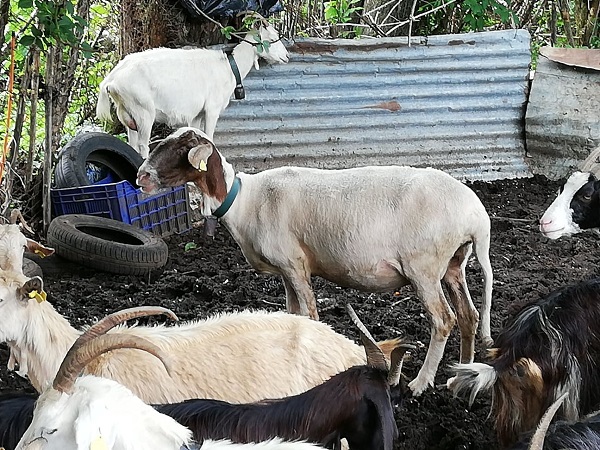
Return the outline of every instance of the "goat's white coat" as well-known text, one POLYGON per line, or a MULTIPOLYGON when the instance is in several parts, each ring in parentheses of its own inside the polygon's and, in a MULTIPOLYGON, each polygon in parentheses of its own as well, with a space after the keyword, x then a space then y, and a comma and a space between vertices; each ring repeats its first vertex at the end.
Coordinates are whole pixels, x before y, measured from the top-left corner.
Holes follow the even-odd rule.
MULTIPOLYGON (((309 314, 315 301, 310 282, 311 276, 317 275, 341 285, 373 292, 384 292, 411 283, 432 318, 431 341, 424 364, 415 380, 410 385, 415 395, 432 385, 448 336, 457 319, 445 298, 440 282, 459 246, 472 241, 485 277, 481 333, 485 343, 491 342, 490 317, 493 272, 489 261, 490 219, 476 194, 458 180, 439 170, 396 166, 381 166, 337 170, 326 170, 296 167, 282 167, 253 174, 237 173, 242 186, 231 207, 221 219, 241 248, 249 263, 257 270, 282 276, 286 293, 288 311, 309 314)), ((471 321, 459 318, 460 329, 475 334, 478 316, 467 289, 465 278, 465 269, 470 251, 470 247, 461 265, 462 285, 467 297, 461 309, 469 311, 471 321)), ((162 185, 156 170, 147 159, 138 170, 138 184, 149 189, 162 185)), ((192 165, 199 160, 207 161, 213 150, 212 146, 201 146, 190 150, 188 157, 192 165)), ((228 192, 236 175, 231 165, 219 154, 228 192)), ((203 215, 210 215, 222 202, 204 192, 203 215)), ((470 340, 471 351, 465 350, 469 360, 473 361, 472 338, 463 335, 463 343, 470 340)), ((166 139, 176 139, 188 130, 200 133, 192 128, 183 128, 166 139)))
MULTIPOLYGON (((17 450, 90 450, 94 441, 100 437, 108 450, 146 450, 150 449, 171 450, 180 450, 183 445, 191 445, 192 432, 171 418, 158 412, 133 394, 130 390, 111 380, 90 376, 83 376, 76 380, 72 394, 62 393, 50 388, 40 395, 35 408, 32 422, 17 445, 17 450)), ((228 441, 205 441, 200 449, 207 450, 313 450, 321 447, 303 442, 293 443, 276 439, 258 444, 233 444, 228 441)))
MULTIPOLYGON (((115 104, 118 118, 127 129, 129 144, 145 158, 148 156, 151 129, 154 122, 164 123, 172 127, 187 126, 203 129, 212 140, 219 115, 228 105, 237 83, 225 53, 221 50, 203 49, 179 49, 157 48, 127 55, 101 82, 97 106, 97 117, 103 120, 111 120, 109 95, 115 104), (135 123, 137 131, 131 128, 135 123)), ((242 81, 254 66, 258 67, 259 57, 271 63, 287 63, 289 54, 274 28, 261 26, 259 30, 261 40, 272 42, 267 51, 258 52, 255 37, 250 33, 232 50, 242 81)))
POLYGON ((573 221, 572 215, 573 211, 570 207, 571 202, 575 194, 588 182, 590 175, 588 172, 575 172, 569 178, 565 184, 563 190, 546 210, 540 220, 540 231, 547 237, 551 239, 557 239, 563 236, 568 236, 581 232, 579 225, 573 221))
MULTIPOLYGON (((172 356, 173 381, 162 383, 166 373, 161 363, 151 355, 130 349, 116 350, 100 357, 86 367, 86 373, 108 377, 125 385, 145 401, 151 403, 177 402, 190 398, 213 398, 236 403, 249 402, 298 394, 315 386, 351 366, 365 363, 365 353, 363 349, 325 324, 303 317, 281 312, 246 311, 219 315, 200 321, 195 321, 173 326, 133 327, 117 327, 115 331, 144 337, 172 356)), ((34 299, 17 297, 16 292, 26 278, 18 274, 0 273, 0 328, 0 342, 10 341, 27 360, 28 376, 34 387, 41 392, 53 379, 64 356, 81 332, 72 327, 47 301, 39 303, 34 299)))

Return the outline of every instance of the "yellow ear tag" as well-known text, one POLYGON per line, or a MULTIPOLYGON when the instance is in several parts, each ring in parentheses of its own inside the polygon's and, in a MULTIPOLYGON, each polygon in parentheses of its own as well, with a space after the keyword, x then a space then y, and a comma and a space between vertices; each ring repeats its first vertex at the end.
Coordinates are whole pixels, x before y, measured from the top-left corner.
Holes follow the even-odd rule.
POLYGON ((199 171, 207 171, 207 169, 206 162, 203 160, 201 160, 199 166, 199 171))
POLYGON ((45 291, 43 290, 42 289, 41 293, 36 290, 32 290, 28 295, 29 295, 29 298, 34 298, 36 299, 38 303, 43 303, 41 302, 46 301, 47 295, 45 291))
POLYGON ((90 450, 108 450, 108 447, 105 441, 102 436, 97 436, 90 444, 90 450))
POLYGON ((41 258, 45 258, 46 256, 41 250, 37 249, 34 252, 34 254, 36 254, 40 256, 41 258))

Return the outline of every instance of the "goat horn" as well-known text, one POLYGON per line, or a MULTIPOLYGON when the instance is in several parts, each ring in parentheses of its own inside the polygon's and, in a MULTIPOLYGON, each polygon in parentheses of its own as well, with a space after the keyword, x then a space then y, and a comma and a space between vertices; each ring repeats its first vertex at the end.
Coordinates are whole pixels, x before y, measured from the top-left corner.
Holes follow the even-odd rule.
POLYGON ((20 220, 22 227, 27 231, 32 234, 36 234, 34 232, 29 226, 23 217, 21 211, 18 209, 14 209, 11 211, 10 220, 10 224, 16 224, 20 220))
POLYGON ((560 407, 568 395, 568 392, 565 392, 550 406, 542 418, 530 442, 529 450, 542 450, 543 448, 545 436, 552 420, 557 411, 560 407))
POLYGON ((165 315, 175 321, 179 320, 176 314, 169 309, 156 306, 141 306, 126 309, 110 314, 88 328, 78 339, 79 345, 94 339, 100 335, 104 334, 116 326, 128 320, 153 315, 165 315))
POLYGON ((386 359, 381 349, 377 345, 375 340, 358 317, 350 304, 346 304, 347 311, 352 321, 358 328, 361 340, 366 352, 367 362, 368 366, 384 370, 388 370, 386 359))
POLYGON ((600 170, 599 164, 600 162, 599 158, 600 156, 600 145, 593 150, 590 154, 583 162, 580 167, 581 172, 589 172, 593 174, 598 177, 600 170))
POLYGON ((104 353, 117 349, 128 348, 143 350, 155 356, 161 361, 168 373, 170 373, 169 356, 153 343, 139 336, 115 333, 107 335, 100 336, 81 345, 76 341, 66 355, 58 371, 53 383, 53 388, 60 392, 71 393, 75 380, 87 364, 104 353))
POLYGON ((388 384, 391 386, 398 386, 401 374, 404 356, 407 351, 416 348, 414 345, 406 343, 401 342, 397 347, 392 350, 391 355, 391 359, 390 370, 388 374, 388 384))

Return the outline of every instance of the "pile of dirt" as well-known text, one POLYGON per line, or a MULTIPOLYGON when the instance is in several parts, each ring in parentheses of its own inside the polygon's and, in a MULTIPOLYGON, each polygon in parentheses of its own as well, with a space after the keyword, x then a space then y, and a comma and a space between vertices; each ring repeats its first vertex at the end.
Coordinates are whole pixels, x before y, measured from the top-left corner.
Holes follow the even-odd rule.
MULTIPOLYGON (((96 272, 76 266, 65 266, 60 270, 47 270, 44 278, 49 301, 78 328, 91 323, 110 312, 135 305, 159 305, 173 309, 182 320, 203 318, 218 312, 252 308, 276 311, 285 309, 284 290, 278 277, 258 274, 247 264, 238 247, 224 228, 220 227, 214 240, 205 240, 200 229, 167 239, 170 253, 169 262, 163 274, 147 279, 96 272), (196 242, 197 249, 184 251, 188 242, 196 242)), ((598 276, 598 260, 600 241, 592 232, 550 242, 538 232, 537 220, 554 197, 560 184, 540 176, 526 179, 506 180, 489 183, 477 182, 469 184, 482 200, 492 218, 491 259, 495 275, 492 314, 492 332, 494 337, 508 318, 523 304, 536 299, 563 285, 598 276)), ((395 448, 408 450, 465 449, 498 449, 489 413, 490 397, 483 394, 470 408, 464 399, 452 398, 444 383, 451 374, 449 366, 458 361, 458 331, 454 329, 435 381, 437 385, 418 398, 405 397, 395 410, 400 436, 395 448)), ((322 320, 330 324, 339 332, 357 340, 357 335, 345 312, 344 305, 350 302, 377 340, 402 336, 421 344, 404 366, 404 372, 408 380, 415 377, 423 361, 429 339, 429 325, 422 306, 410 287, 383 294, 370 294, 342 288, 321 279, 314 279, 314 287, 322 320)), ((32 390, 28 383, 6 370, 7 350, 4 345, 0 349, 0 390, 32 390)), ((482 274, 475 259, 470 260, 467 270, 471 295, 478 306, 482 293, 482 274)), ((476 360, 482 360, 486 354, 478 341, 476 360)))

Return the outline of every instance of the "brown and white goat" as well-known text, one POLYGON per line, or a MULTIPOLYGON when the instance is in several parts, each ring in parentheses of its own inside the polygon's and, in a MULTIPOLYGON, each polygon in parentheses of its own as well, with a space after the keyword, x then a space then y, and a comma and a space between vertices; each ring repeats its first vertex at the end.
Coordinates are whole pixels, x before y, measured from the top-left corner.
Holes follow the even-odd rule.
POLYGON ((597 369, 600 362, 600 279, 594 279, 558 289, 541 299, 523 308, 498 335, 490 352, 490 364, 476 363, 455 365, 456 376, 448 380, 448 387, 456 394, 470 393, 471 404, 480 391, 493 390, 492 412, 495 417, 495 427, 500 441, 505 447, 516 441, 520 433, 533 429, 549 406, 565 392, 567 396, 560 416, 569 420, 574 420, 596 408, 600 402, 600 374, 597 369))
POLYGON ((176 404, 157 406, 158 411, 168 415, 189 428, 198 442, 208 439, 228 439, 240 443, 257 442, 278 437, 288 440, 304 440, 322 445, 326 448, 339 448, 340 439, 346 439, 351 450, 392 450, 394 441, 398 434, 390 394, 390 387, 398 385, 404 352, 415 346, 400 343, 392 352, 392 362, 389 368, 382 352, 349 305, 349 312, 359 331, 366 353, 367 365, 352 367, 304 393, 295 396, 249 404, 233 404, 215 400, 195 399, 176 404))
POLYGON ((284 167, 253 174, 237 173, 199 129, 182 128, 161 142, 139 169, 137 183, 148 193, 161 186, 174 186, 193 181, 203 193, 202 214, 209 218, 219 217, 234 237, 251 266, 262 272, 281 275, 285 287, 287 310, 318 319, 315 297, 311 287, 311 276, 317 275, 341 285, 371 292, 385 292, 411 283, 431 319, 431 338, 425 361, 418 375, 409 385, 417 396, 433 383, 450 332, 457 321, 461 335, 461 363, 472 362, 479 314, 471 299, 466 282, 465 269, 473 246, 484 274, 481 333, 484 342, 490 343, 490 313, 493 275, 489 259, 490 219, 478 196, 461 182, 440 170, 395 166, 365 167, 341 170, 325 170, 295 167, 284 167), (440 279, 444 282, 456 314, 447 302, 440 279))
MULTIPOLYGON (((280 312, 245 311, 218 315, 203 320, 193 321, 172 326, 146 326, 120 327, 117 332, 146 338, 170 354, 173 360, 173 382, 161 383, 165 373, 160 363, 149 355, 129 350, 121 350, 109 353, 86 367, 87 373, 109 377, 128 387, 147 403, 177 402, 190 398, 212 398, 238 403, 294 395, 305 391, 353 365, 364 364, 365 356, 363 349, 325 324, 313 321, 308 318, 280 312)), ((39 302, 29 297, 29 292, 43 288, 41 278, 28 279, 20 273, 0 272, 0 342, 10 341, 28 361, 28 377, 39 393, 55 376, 61 361, 68 350, 82 332, 74 328, 46 301, 39 302)))

